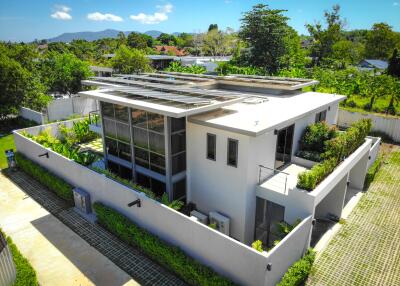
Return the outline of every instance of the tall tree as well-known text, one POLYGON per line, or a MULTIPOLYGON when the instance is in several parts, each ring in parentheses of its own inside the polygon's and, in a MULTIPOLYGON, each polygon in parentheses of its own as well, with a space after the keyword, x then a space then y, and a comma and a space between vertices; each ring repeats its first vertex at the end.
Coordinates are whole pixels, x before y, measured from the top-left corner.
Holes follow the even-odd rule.
POLYGON ((129 34, 127 38, 127 43, 129 47, 137 49, 144 49, 148 47, 147 37, 146 39, 143 35, 143 34, 133 32, 129 34))
POLYGON ((325 30, 320 22, 318 22, 314 25, 308 24, 305 25, 312 37, 313 41, 311 48, 311 54, 310 54, 313 59, 314 64, 319 65, 323 62, 324 59, 331 57, 334 44, 340 40, 342 36, 341 32, 344 25, 345 25, 345 21, 341 19, 340 14, 340 5, 334 5, 331 12, 327 11, 324 12, 324 16, 326 24, 325 30))
POLYGON ((389 61, 388 70, 387 69, 388 74, 396 77, 400 77, 400 56, 397 49, 395 49, 389 61))
POLYGON ((218 30, 218 24, 210 24, 208 29, 208 33, 209 32, 213 30, 218 30))
POLYGON ((287 48, 285 38, 289 28, 287 22, 289 18, 281 14, 287 10, 281 10, 271 9, 267 6, 269 5, 259 4, 254 6, 251 11, 244 13, 244 16, 241 20, 241 24, 239 36, 242 40, 248 42, 251 50, 248 61, 250 65, 261 67, 268 71, 270 73, 276 73, 281 66, 281 60, 284 55, 287 54, 287 48))
POLYGON ((231 33, 219 31, 218 29, 212 29, 206 33, 203 37, 203 43, 202 48, 204 54, 214 56, 224 56, 233 52, 235 37, 231 33))
POLYGON ((176 36, 165 33, 161 33, 157 39, 162 45, 175 45, 176 43, 175 37, 176 36))
POLYGON ((151 66, 150 68, 149 60, 141 50, 135 49, 131 49, 125 46, 121 46, 116 52, 114 57, 112 60, 112 65, 115 70, 120 73, 124 73, 126 74, 138 72, 146 72, 151 71, 151 66))
POLYGON ((366 45, 366 57, 373 59, 378 59, 387 60, 398 43, 396 34, 393 32, 392 27, 385 23, 375 23, 372 28, 372 30, 368 33, 366 45))
POLYGON ((41 67, 42 77, 49 88, 50 91, 70 95, 75 94, 83 89, 81 81, 92 75, 90 68, 88 63, 77 58, 74 54, 68 53, 63 53, 50 52, 46 56, 40 63, 41 67))

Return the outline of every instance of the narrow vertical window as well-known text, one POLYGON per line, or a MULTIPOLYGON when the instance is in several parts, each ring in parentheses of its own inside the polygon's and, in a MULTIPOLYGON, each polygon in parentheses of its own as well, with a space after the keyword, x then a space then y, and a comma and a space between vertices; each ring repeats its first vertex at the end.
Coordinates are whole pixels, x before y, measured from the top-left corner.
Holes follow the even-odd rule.
POLYGON ((322 121, 326 121, 326 116, 327 112, 325 109, 324 111, 317 113, 315 119, 315 123, 322 122, 322 121))
POLYGON ((215 162, 216 158, 216 135, 207 133, 207 159, 214 160, 215 162))
POLYGON ((237 167, 238 161, 238 141, 230 138, 228 138, 228 143, 227 160, 227 164, 230 166, 237 167))

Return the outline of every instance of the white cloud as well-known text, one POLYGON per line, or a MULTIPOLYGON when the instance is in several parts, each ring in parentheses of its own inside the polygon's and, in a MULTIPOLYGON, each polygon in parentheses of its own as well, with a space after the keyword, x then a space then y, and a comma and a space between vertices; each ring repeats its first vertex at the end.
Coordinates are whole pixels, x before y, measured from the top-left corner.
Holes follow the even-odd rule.
POLYGON ((174 5, 167 3, 169 4, 162 5, 158 5, 155 7, 159 10, 153 14, 150 14, 140 13, 136 15, 131 15, 130 18, 135 21, 137 21, 143 24, 157 24, 161 22, 165 21, 169 18, 167 14, 172 12, 173 6, 174 5))
POLYGON ((90 20, 97 21, 107 21, 120 22, 124 20, 119 16, 107 13, 103 14, 99 12, 95 12, 93 13, 89 13, 86 17, 90 20))
POLYGON ((400 6, 400 3, 398 2, 393 2, 393 6, 400 6))
POLYGON ((56 5, 55 8, 56 11, 52 14, 51 15, 52 18, 60 20, 71 20, 72 18, 72 17, 69 13, 71 10, 72 9, 68 7, 63 5, 56 5))

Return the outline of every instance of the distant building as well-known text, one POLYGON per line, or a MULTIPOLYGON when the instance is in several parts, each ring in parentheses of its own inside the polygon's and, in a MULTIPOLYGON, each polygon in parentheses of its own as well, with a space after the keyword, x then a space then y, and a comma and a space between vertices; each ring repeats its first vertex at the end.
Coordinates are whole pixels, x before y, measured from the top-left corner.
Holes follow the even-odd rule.
POLYGON ((357 67, 361 70, 376 70, 374 69, 380 70, 384 70, 388 68, 388 62, 386 61, 375 59, 364 59, 359 63, 357 67))
POLYGON ((161 54, 175 56, 184 56, 187 54, 185 50, 183 49, 179 49, 178 47, 174 46, 155 46, 155 51, 161 54))

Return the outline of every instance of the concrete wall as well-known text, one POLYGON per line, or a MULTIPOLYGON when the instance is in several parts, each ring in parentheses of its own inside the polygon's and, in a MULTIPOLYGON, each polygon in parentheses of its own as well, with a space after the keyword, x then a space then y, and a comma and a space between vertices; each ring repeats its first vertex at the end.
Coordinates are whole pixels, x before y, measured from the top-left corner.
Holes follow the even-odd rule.
MULTIPOLYGON (((191 256, 238 283, 248 285, 264 285, 267 260, 265 253, 260 253, 249 247, 202 224, 194 221, 186 216, 110 179, 56 153, 19 134, 14 132, 15 143, 18 151, 50 171, 61 177, 74 186, 79 187, 90 193, 92 202, 100 201, 118 210, 136 223, 170 243, 179 247, 191 256), (129 208, 127 204, 137 199, 141 198, 142 206, 129 208), (37 156, 49 151, 49 158, 37 156)), ((37 133, 39 128, 29 128, 28 132, 37 133)))
POLYGON ((352 112, 345 110, 339 110, 338 125, 340 126, 347 127, 351 125, 352 123, 364 118, 370 118, 372 121, 372 131, 384 133, 392 138, 395 142, 400 142, 400 119, 392 117, 387 117, 383 115, 367 114, 356 112, 352 112))
POLYGON ((42 113, 25 107, 21 107, 19 111, 19 115, 24 118, 35 122, 39 124, 44 124, 46 121, 45 117, 42 113))
POLYGON ((96 100, 90 98, 78 96, 73 97, 54 100, 47 105, 47 115, 48 121, 52 121, 65 119, 74 114, 86 115, 90 112, 98 109, 97 105, 96 100))
POLYGON ((0 235, 0 285, 9 286, 13 285, 16 277, 16 272, 15 265, 13 261, 12 255, 5 239, 6 238, 3 238, 1 232, 0 235))
POLYGON ((302 257, 305 253, 309 246, 310 236, 312 228, 312 216, 308 216, 277 245, 268 253, 268 263, 271 263, 271 271, 266 271, 266 280, 265 285, 269 286, 276 285, 280 280, 290 266, 302 257))
POLYGON ((370 150, 370 154, 369 159, 367 166, 367 169, 374 163, 379 153, 380 146, 382 141, 380 137, 372 137, 368 136, 368 138, 370 138, 372 140, 373 144, 370 150))

